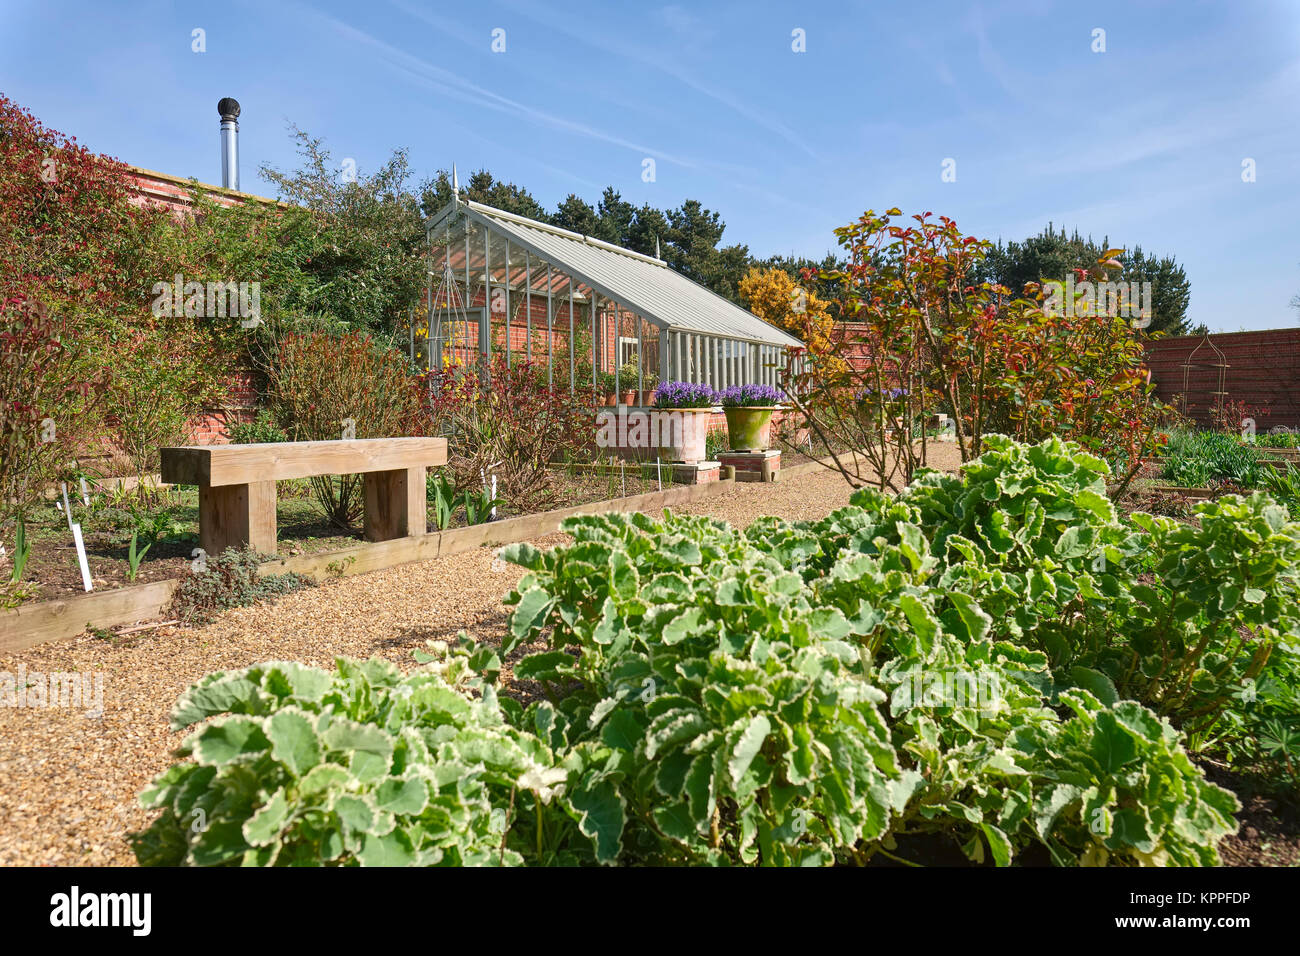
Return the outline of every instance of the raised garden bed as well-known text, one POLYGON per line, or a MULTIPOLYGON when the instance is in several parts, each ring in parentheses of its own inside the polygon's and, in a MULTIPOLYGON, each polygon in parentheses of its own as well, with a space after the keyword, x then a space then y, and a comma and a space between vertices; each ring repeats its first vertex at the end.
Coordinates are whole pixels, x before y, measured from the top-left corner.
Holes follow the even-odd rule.
MULTIPOLYGON (((723 480, 707 484, 678 486, 661 491, 602 500, 440 532, 374 543, 354 542, 349 547, 294 553, 284 550, 279 557, 260 564, 261 574, 294 572, 315 579, 348 576, 401 564, 432 559, 485 546, 496 546, 541 536, 556 531, 564 518, 577 514, 660 510, 694 501, 730 488, 733 481, 723 480)), ((187 562, 178 573, 147 584, 73 595, 64 599, 28 603, 15 609, 0 612, 0 652, 13 651, 80 634, 88 628, 107 628, 156 618, 169 603, 180 579, 191 570, 187 562)))
MULTIPOLYGON (((192 486, 160 485, 155 506, 146 510, 167 530, 147 551, 132 579, 127 555, 134 521, 129 511, 104 502, 88 510, 78 496, 73 505, 74 519, 81 524, 94 593, 177 578, 189 573, 194 549, 199 546, 198 489, 192 486)), ((72 535, 62 511, 52 501, 29 516, 27 530, 32 552, 18 588, 0 586, 0 610, 85 594, 72 535)), ((362 543, 362 529, 343 530, 329 523, 319 511, 304 480, 277 482, 277 543, 280 554, 291 557, 347 548, 362 543)), ((602 466, 563 466, 550 473, 558 509, 659 490, 660 484, 652 470, 645 475, 632 466, 621 471, 602 466)), ((504 501, 497 506, 497 520, 525 515, 504 501)), ((455 511, 448 530, 467 526, 463 507, 455 511)), ((673 483, 670 467, 663 470, 662 485, 665 489, 673 483)), ((0 580, 7 582, 9 565, 7 559, 0 570, 0 580)), ((430 505, 428 530, 437 531, 430 505)))

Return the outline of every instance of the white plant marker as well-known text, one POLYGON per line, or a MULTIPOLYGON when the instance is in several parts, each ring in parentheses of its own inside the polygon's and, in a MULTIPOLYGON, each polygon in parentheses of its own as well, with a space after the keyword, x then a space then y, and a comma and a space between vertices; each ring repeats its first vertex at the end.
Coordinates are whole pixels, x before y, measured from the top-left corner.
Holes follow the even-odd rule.
POLYGON ((90 592, 94 589, 89 570, 82 532, 79 523, 73 523, 66 484, 61 482, 62 504, 73 536, 85 591, 90 592))
POLYGON ((87 483, 84 477, 80 477, 80 485, 83 501, 86 507, 90 507, 90 501, 87 483))
POLYGON ((56 506, 60 507, 60 509, 64 511, 70 531, 74 527, 67 490, 66 483, 61 483, 62 503, 56 502, 56 506))
MULTIPOLYGON (((491 499, 495 501, 497 494, 497 476, 492 473, 491 480, 491 499)), ((496 516, 496 506, 493 504, 490 511, 491 520, 495 520, 496 516)))
POLYGON ((79 524, 72 524, 72 530, 77 553, 85 592, 89 592, 93 590, 81 528, 79 524))
POLYGON ((662 460, 656 457, 657 487, 658 491, 662 491, 662 460))

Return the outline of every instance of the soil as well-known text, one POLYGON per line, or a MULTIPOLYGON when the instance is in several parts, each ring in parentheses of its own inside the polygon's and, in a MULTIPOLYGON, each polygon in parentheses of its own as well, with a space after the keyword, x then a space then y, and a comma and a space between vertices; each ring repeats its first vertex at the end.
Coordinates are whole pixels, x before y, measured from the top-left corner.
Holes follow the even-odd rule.
POLYGON ((1236 816, 1240 826, 1238 832, 1225 838, 1219 845, 1220 858, 1226 866, 1300 866, 1300 795, 1281 793, 1249 773, 1233 772, 1217 765, 1205 763, 1203 767, 1209 780, 1235 793, 1243 806, 1236 816))

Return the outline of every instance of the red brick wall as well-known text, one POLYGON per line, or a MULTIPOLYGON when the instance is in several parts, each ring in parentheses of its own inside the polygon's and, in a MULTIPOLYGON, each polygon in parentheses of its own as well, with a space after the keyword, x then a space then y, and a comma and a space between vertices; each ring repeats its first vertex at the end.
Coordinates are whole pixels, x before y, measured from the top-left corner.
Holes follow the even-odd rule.
MULTIPOLYGON (((1227 367, 1224 371, 1224 389, 1227 401, 1240 401, 1269 409, 1269 414, 1256 420, 1260 432, 1276 426, 1300 428, 1300 327, 1265 331, 1215 334, 1208 338, 1222 351, 1227 367)), ((1195 351, 1191 361, 1198 365, 1220 361, 1213 349, 1199 336, 1180 336, 1146 343, 1147 359, 1159 398, 1180 408, 1184 384, 1184 364, 1195 351)), ((1193 368, 1187 372, 1187 412, 1199 422, 1207 425, 1214 398, 1209 392, 1217 390, 1217 369, 1193 368)))
MULTIPOLYGON (((192 183, 183 178, 136 167, 129 167, 128 188, 133 192, 128 201, 137 206, 160 206, 166 208, 176 217, 188 214, 192 206, 189 193, 192 183)), ((229 207, 248 201, 274 205, 276 200, 230 190, 211 184, 199 183, 199 188, 212 200, 220 205, 229 207)))
MULTIPOLYGON (((190 423, 187 441, 197 444, 221 444, 230 441, 226 430, 230 425, 251 420, 256 416, 258 397, 252 375, 238 372, 229 386, 227 401, 223 407, 208 410, 190 423)), ((183 178, 130 166, 128 174, 129 201, 136 206, 159 206, 167 209, 173 216, 180 218, 189 214, 193 204, 190 197, 191 182, 183 178)), ((277 204, 276 200, 230 190, 210 184, 199 183, 199 188, 217 204, 228 207, 247 202, 277 204)))
POLYGON ((191 443, 203 445, 229 443, 228 427, 232 425, 251 421, 256 417, 259 399, 254 379, 250 373, 239 371, 228 385, 226 404, 220 408, 210 409, 190 424, 190 434, 187 440, 191 443))

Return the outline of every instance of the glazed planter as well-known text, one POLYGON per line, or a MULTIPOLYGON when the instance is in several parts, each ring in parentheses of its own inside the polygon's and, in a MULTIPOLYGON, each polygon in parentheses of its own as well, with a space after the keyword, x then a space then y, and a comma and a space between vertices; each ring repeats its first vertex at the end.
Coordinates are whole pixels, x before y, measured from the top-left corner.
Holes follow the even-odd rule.
POLYGON ((662 459, 687 463, 694 463, 706 460, 706 440, 713 408, 708 407, 660 408, 654 410, 661 416, 666 415, 671 416, 666 426, 661 422, 653 426, 653 430, 660 438, 658 457, 662 459))
POLYGON ((730 447, 732 451, 765 451, 771 446, 770 436, 773 413, 780 410, 780 406, 725 406, 724 411, 726 417, 730 447))

